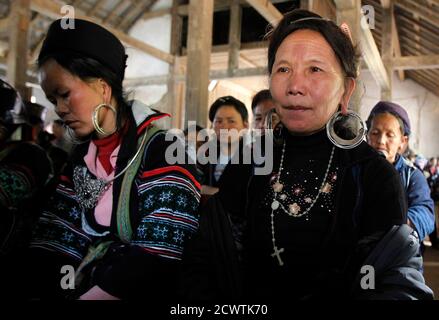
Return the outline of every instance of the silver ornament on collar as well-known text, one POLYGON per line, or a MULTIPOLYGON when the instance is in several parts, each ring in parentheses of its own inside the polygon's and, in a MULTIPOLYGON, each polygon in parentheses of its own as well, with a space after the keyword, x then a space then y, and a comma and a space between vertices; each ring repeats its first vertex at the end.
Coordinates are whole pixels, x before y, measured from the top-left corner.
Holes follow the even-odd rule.
POLYGON ((73 174, 73 181, 77 199, 81 207, 85 209, 91 209, 96 206, 104 191, 108 189, 110 185, 110 183, 102 179, 93 177, 88 171, 87 167, 81 166, 75 166, 73 174))

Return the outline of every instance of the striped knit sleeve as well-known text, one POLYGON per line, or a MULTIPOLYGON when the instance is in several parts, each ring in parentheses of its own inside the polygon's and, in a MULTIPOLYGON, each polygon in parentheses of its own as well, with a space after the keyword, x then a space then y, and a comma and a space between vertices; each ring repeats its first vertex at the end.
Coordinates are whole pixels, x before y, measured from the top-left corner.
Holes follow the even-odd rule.
POLYGON ((87 249, 91 242, 92 238, 82 230, 81 223, 82 210, 76 200, 72 182, 67 176, 61 176, 61 181, 57 186, 56 190, 42 210, 41 215, 34 229, 30 245, 30 249, 38 249, 52 252, 56 254, 65 256, 80 262, 87 253, 87 249))
POLYGON ((183 250, 186 242, 198 230, 198 208, 200 200, 200 186, 196 173, 195 165, 175 164, 168 163, 165 158, 165 151, 171 142, 166 142, 164 133, 159 133, 152 138, 147 146, 143 163, 140 168, 138 176, 135 181, 138 198, 133 204, 132 210, 139 217, 133 217, 133 231, 131 245, 116 243, 107 252, 105 260, 94 272, 95 282, 104 291, 122 299, 156 298, 165 296, 170 299, 177 291, 178 277, 183 250))
POLYGON ((137 187, 139 196, 138 209, 140 215, 139 223, 133 235, 132 243, 141 247, 149 253, 166 258, 181 260, 181 258, 185 241, 195 233, 198 227, 198 208, 200 200, 200 184, 197 179, 195 165, 169 164, 165 158, 165 151, 170 142, 164 141, 164 132, 156 136, 147 151, 147 155, 139 177, 137 187))

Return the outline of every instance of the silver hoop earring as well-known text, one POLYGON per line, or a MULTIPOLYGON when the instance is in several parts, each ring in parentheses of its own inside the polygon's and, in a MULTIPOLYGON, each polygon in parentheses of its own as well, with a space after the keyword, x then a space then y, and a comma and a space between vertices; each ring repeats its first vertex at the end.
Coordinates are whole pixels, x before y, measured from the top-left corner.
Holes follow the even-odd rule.
POLYGON ((351 149, 356 147, 363 142, 366 135, 367 128, 365 123, 357 113, 353 111, 349 110, 345 116, 341 111, 336 112, 331 118, 326 125, 326 129, 328 137, 333 144, 338 147, 344 149, 351 149))
POLYGON ((96 132, 99 134, 103 135, 103 136, 112 134, 113 133, 117 130, 115 129, 113 132, 109 133, 105 132, 101 126, 100 126, 98 121, 99 111, 102 107, 105 107, 111 110, 116 116, 116 111, 114 107, 109 104, 103 103, 99 105, 98 105, 93 112, 92 117, 92 122, 96 132))

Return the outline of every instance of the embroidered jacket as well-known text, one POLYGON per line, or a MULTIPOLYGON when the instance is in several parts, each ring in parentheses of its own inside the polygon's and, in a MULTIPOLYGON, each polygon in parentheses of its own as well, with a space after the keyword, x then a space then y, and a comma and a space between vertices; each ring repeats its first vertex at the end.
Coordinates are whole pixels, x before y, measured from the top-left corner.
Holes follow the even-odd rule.
MULTIPOLYGON (((169 165, 165 158, 166 148, 173 142, 165 140, 166 131, 158 131, 147 142, 140 167, 134 180, 129 201, 132 236, 130 243, 124 243, 118 239, 116 212, 122 182, 122 178, 113 181, 113 207, 110 227, 104 227, 96 223, 93 210, 83 210, 77 201, 72 176, 74 165, 84 165, 83 157, 88 148, 88 144, 78 146, 72 159, 72 165, 62 177, 54 195, 43 212, 35 231, 31 245, 31 256, 33 260, 38 260, 39 255, 57 257, 51 260, 53 265, 70 264, 76 268, 84 257, 91 246, 108 239, 115 241, 93 272, 94 283, 109 293, 122 298, 129 298, 149 295, 151 290, 163 289, 177 274, 175 267, 181 259, 184 243, 198 229, 198 218, 197 213, 200 197, 200 185, 196 177, 196 169, 194 165, 169 165), (155 282, 158 288, 151 288, 155 282)), ((155 111, 135 101, 132 106, 132 117, 128 123, 136 123, 136 126, 131 125, 123 138, 116 165, 116 174, 125 167, 137 150, 137 140, 152 122, 167 115, 155 111)), ((40 274, 47 274, 47 267, 36 268, 40 274)), ((52 283, 59 286, 60 272, 58 268, 58 281, 52 279, 52 283)), ((52 296, 54 292, 46 292, 41 294, 52 296)))

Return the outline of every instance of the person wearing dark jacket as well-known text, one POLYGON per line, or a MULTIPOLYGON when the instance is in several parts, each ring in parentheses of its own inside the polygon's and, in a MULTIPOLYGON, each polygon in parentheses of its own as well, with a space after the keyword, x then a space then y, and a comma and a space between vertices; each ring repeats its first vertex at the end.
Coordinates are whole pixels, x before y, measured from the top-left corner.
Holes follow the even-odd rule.
POLYGON ((29 122, 27 106, 22 100, 18 92, 6 82, 0 80, 0 218, 0 262, 0 280, 3 289, 11 297, 15 296, 15 270, 21 256, 29 244, 33 227, 38 219, 40 207, 46 198, 49 189, 49 182, 53 177, 53 166, 46 152, 38 145, 30 141, 14 141, 10 139, 13 132, 20 126, 29 122))
POLYGON ((216 144, 217 158, 214 163, 210 163, 204 166, 204 173, 205 179, 203 183, 202 193, 209 195, 216 193, 221 182, 221 176, 225 169, 229 164, 232 157, 238 152, 242 151, 242 135, 244 130, 248 128, 248 112, 243 102, 231 96, 225 96, 217 99, 211 106, 209 110, 209 119, 212 123, 212 127, 215 132, 216 141, 209 141, 212 145, 216 144))
POLYGON ((398 104, 386 101, 379 101, 371 111, 367 121, 369 130, 367 135, 369 144, 378 151, 384 154, 387 160, 394 165, 400 176, 404 189, 408 203, 408 224, 414 228, 418 234, 421 241, 433 231, 435 222, 434 211, 434 203, 430 195, 430 190, 427 181, 421 171, 413 165, 400 154, 401 149, 407 144, 410 134, 410 121, 407 112, 398 104))
POLYGON ((63 20, 56 20, 51 24, 38 57, 38 64, 42 88, 58 114, 80 143, 74 150, 53 195, 43 209, 30 243, 26 266, 33 266, 26 272, 29 282, 23 284, 23 292, 28 298, 41 299, 48 298, 89 300, 140 299, 149 302, 166 297, 171 299, 175 293, 174 286, 186 240, 197 230, 200 187, 194 165, 167 164, 166 151, 172 142, 166 140, 166 132, 153 125, 156 120, 168 116, 137 101, 126 101, 122 90, 127 58, 122 42, 106 29, 89 21, 75 19, 75 29, 63 28, 63 20), (75 269, 73 280, 62 282, 65 265, 75 269))
MULTIPOLYGON (((348 110, 349 101, 354 88, 357 75, 357 55, 346 28, 341 28, 332 22, 306 10, 295 10, 286 14, 273 31, 269 33, 268 64, 270 88, 281 121, 272 133, 274 144, 273 150, 262 148, 267 161, 273 160, 273 171, 269 174, 259 174, 257 164, 228 166, 223 175, 223 183, 217 196, 223 207, 223 216, 236 216, 245 219, 246 226, 242 235, 242 296, 238 300, 285 303, 297 300, 320 299, 345 299, 360 298, 359 294, 352 295, 352 290, 371 250, 362 250, 362 241, 378 234, 382 237, 394 227, 405 224, 407 220, 407 205, 399 175, 392 165, 364 141, 365 127, 358 115, 348 110)), ((227 229, 202 221, 207 218, 201 214, 201 228, 186 249, 187 265, 195 270, 204 269, 221 262, 221 258, 211 252, 216 244, 210 239, 233 236, 233 222, 227 229)), ((233 286, 225 288, 221 282, 228 283, 225 279, 239 273, 239 269, 230 270, 222 268, 225 274, 210 278, 195 274, 192 278, 207 283, 216 283, 216 291, 211 296, 224 299, 235 290, 233 286)), ((379 280, 369 295, 384 291, 391 296, 411 290, 403 280, 390 290, 379 280)), ((224 251, 231 243, 228 238, 222 242, 224 251)), ((422 293, 414 294, 415 298, 433 297, 422 293)), ((200 297, 200 292, 191 292, 191 297, 200 297)), ((199 209, 203 212, 209 210, 209 206, 199 209)), ((401 278, 411 281, 404 273, 401 278)), ((420 270, 412 269, 418 276, 420 270)))

